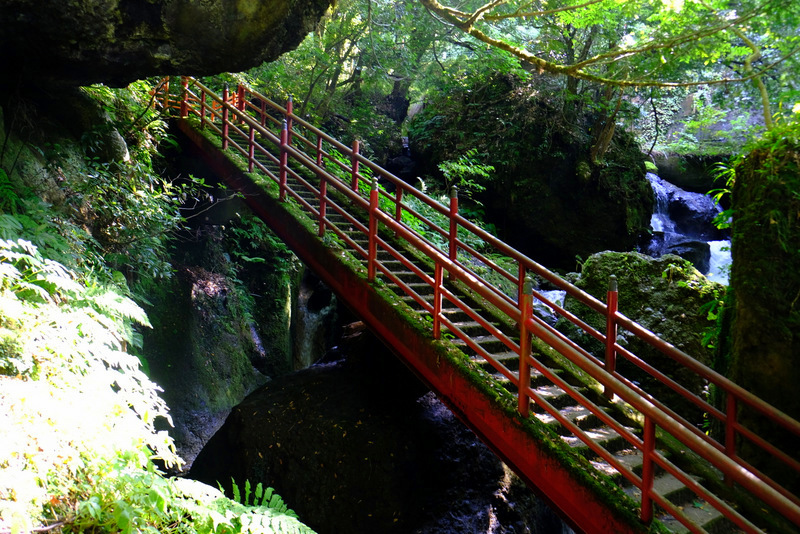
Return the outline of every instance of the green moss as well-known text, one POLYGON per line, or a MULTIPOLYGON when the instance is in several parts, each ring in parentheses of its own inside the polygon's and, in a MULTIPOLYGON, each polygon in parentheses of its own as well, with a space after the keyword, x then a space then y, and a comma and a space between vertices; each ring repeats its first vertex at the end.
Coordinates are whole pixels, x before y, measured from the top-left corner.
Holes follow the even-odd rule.
MULTIPOLYGON (((796 386, 800 381, 800 367, 797 360, 800 343, 800 222, 800 121, 780 126, 766 135, 736 167, 736 179, 733 191, 733 222, 731 287, 735 290, 736 302, 732 326, 732 345, 731 378, 745 388, 795 419, 800 419, 800 395, 796 386)), ((751 429, 771 440, 789 454, 795 453, 800 446, 798 436, 787 436, 761 415, 741 408, 740 421, 751 429)), ((800 483, 783 465, 773 462, 773 458, 746 442, 739 453, 795 492, 800 491, 800 483)))

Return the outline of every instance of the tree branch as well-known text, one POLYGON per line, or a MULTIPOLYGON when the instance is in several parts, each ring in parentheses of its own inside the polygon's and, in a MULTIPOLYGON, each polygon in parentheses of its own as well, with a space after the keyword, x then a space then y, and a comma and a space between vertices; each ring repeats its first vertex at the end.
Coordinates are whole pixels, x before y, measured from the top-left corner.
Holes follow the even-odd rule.
MULTIPOLYGON (((731 28, 736 24, 750 20, 762 11, 756 10, 714 27, 714 31, 708 30, 701 32, 688 32, 674 38, 634 49, 613 51, 598 55, 573 65, 564 65, 543 59, 525 50, 490 36, 474 26, 466 26, 465 21, 470 20, 470 15, 444 6, 437 0, 420 0, 423 5, 446 22, 461 29, 466 33, 479 40, 494 47, 507 52, 522 60, 534 65, 540 73, 545 72, 564 75, 591 82, 620 87, 652 87, 671 88, 715 85, 744 82, 755 79, 795 54, 800 48, 796 47, 776 61, 759 70, 738 78, 726 78, 711 80, 689 81, 662 81, 651 79, 618 79, 597 75, 584 70, 587 66, 616 61, 625 57, 675 46, 731 28)), ((593 0, 586 4, 597 3, 601 0, 593 0)))
POLYGON ((607 0, 590 0, 582 4, 566 6, 559 8, 547 10, 527 12, 522 12, 519 10, 511 14, 495 15, 487 15, 483 18, 486 20, 497 21, 512 18, 531 18, 545 16, 563 12, 572 11, 576 10, 606 1, 607 0))

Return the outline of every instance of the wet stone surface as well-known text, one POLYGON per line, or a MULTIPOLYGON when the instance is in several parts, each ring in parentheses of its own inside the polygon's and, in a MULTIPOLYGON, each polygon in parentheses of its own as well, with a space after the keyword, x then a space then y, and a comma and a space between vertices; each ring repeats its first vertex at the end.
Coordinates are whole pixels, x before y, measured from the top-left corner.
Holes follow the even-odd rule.
POLYGON ((232 414, 195 461, 190 476, 209 483, 250 480, 272 486, 308 525, 321 534, 350 533, 510 533, 562 532, 562 523, 500 460, 377 341, 366 333, 353 335, 346 347, 336 352, 349 354, 346 359, 315 366, 274 381, 250 395, 232 414))

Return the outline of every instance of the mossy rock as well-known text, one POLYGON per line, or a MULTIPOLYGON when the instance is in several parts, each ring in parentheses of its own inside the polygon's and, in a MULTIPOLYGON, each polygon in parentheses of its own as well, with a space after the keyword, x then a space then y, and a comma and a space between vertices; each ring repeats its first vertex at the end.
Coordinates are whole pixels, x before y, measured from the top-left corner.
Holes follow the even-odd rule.
POLYGON ((435 177, 439 175, 436 166, 443 161, 456 159, 474 147, 482 158, 481 163, 494 165, 493 179, 485 184, 486 193, 475 198, 483 203, 487 219, 495 225, 501 238, 533 258, 552 267, 574 269, 576 255, 582 258, 604 250, 632 250, 643 232, 648 231, 654 200, 652 189, 648 181, 641 149, 628 132, 617 129, 606 152, 593 161, 594 129, 602 118, 576 104, 571 113, 562 93, 523 83, 513 76, 499 75, 492 79, 476 81, 475 86, 444 96, 415 116, 409 129, 413 151, 423 171, 435 177))
MULTIPOLYGON (((716 325, 707 312, 710 303, 719 301, 724 294, 724 286, 708 280, 687 261, 675 255, 665 255, 657 259, 635 252, 603 252, 589 257, 583 265, 581 274, 574 284, 602 301, 606 301, 610 276, 616 276, 618 288, 619 312, 635 321, 705 365, 713 366, 713 353, 704 342, 704 336, 716 325)), ((705 384, 698 376, 640 340, 620 329, 619 343, 696 395, 703 395, 705 384)), ((638 383, 667 405, 677 407, 679 412, 691 421, 702 422, 703 414, 659 382, 622 357, 618 357, 617 369, 623 375, 638 383)), ((599 331, 605 332, 605 318, 568 297, 565 304, 566 308, 584 318, 599 331)), ((604 360, 603 347, 596 341, 582 334, 582 344, 604 360)))
POLYGON ((240 72, 269 61, 294 48, 313 30, 331 4, 326 0, 210 0, 196 1, 150 0, 135 2, 96 0, 66 0, 43 7, 38 0, 19 0, 12 3, 0 3, 0 41, 5 46, 0 61, 0 70, 8 74, 0 80, 0 91, 15 91, 27 85, 39 84, 43 87, 100 83, 120 87, 138 79, 178 72, 187 75, 205 75, 223 72, 240 72))
MULTIPOLYGON (((731 286, 736 296, 732 330, 733 346, 731 368, 731 378, 746 389, 795 419, 800 421, 800 396, 797 385, 800 381, 800 366, 797 361, 800 354, 800 123, 793 127, 767 135, 761 146, 746 156, 736 169, 736 181, 733 193, 733 222, 731 286)), ((790 455, 796 455, 800 447, 800 437, 786 435, 770 421, 756 412, 740 407, 739 421, 758 434, 766 436, 790 455)), ((797 476, 782 466, 772 464, 772 458, 743 441, 739 454, 796 492, 800 490, 797 476)))

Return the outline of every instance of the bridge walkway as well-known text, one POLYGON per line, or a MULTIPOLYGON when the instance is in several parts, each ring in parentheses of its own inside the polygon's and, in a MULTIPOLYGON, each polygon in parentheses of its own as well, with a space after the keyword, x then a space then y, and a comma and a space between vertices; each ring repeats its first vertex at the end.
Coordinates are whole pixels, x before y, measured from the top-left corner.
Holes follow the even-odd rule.
POLYGON ((245 88, 217 95, 198 82, 184 77, 181 85, 160 86, 159 104, 178 113, 177 125, 195 151, 233 188, 243 192, 250 206, 478 435, 577 530, 588 532, 797 532, 800 528, 800 501, 790 488, 761 473, 736 453, 744 441, 765 451, 795 477, 800 471, 796 450, 785 450, 737 423, 737 414, 741 409, 755 410, 781 430, 800 438, 800 424, 699 363, 618 312, 616 287, 610 287, 604 304, 514 250, 459 215, 456 194, 438 203, 360 155, 358 142, 348 147, 293 115, 291 103, 285 108, 245 88), (711 404, 632 351, 620 330, 695 373, 722 393, 722 406, 711 404), (602 327, 589 317, 579 317, 549 299, 534 283, 561 289, 601 318, 602 327), (617 359, 632 363, 673 392, 668 398, 645 389, 617 369, 617 359), (534 311, 533 302, 595 339, 601 348, 585 348, 564 335, 544 313, 534 311), (721 433, 707 434, 692 421, 698 409, 723 427, 721 433), (378 178, 389 187, 378 188, 378 178))
MULTIPOLYGON (((578 427, 597 445, 610 452, 633 471, 641 473, 644 462, 642 453, 638 449, 629 447, 625 439, 551 380, 545 373, 531 369, 530 387, 555 410, 578 427)), ((519 356, 495 337, 488 334, 486 328, 459 307, 452 304, 440 310, 457 328, 476 343, 479 348, 474 349, 461 338, 452 339, 475 366, 483 370, 512 394, 517 395, 519 356), (492 366, 491 361, 496 361, 500 365, 492 366), (513 372, 512 379, 505 375, 513 372)), ((394 293, 426 321, 433 322, 429 309, 434 307, 435 293, 432 286, 419 280, 419 271, 431 278, 435 277, 434 269, 421 258, 415 258, 409 251, 395 250, 401 254, 405 252, 403 262, 387 251, 378 251, 378 259, 392 275, 384 277, 394 293), (391 281, 396 279, 405 282, 412 294, 391 281), (409 264, 417 268, 410 271, 409 264)), ((740 532, 733 525, 727 522, 718 510, 698 501, 695 495, 674 476, 659 469, 652 484, 671 502, 680 507, 693 522, 705 529, 717 532, 740 532)), ((639 499, 642 492, 627 482, 605 461, 550 414, 531 399, 530 408, 534 416, 547 425, 571 448, 589 461, 594 468, 612 477, 629 496, 639 499)), ((627 416, 625 412, 607 399, 596 389, 591 388, 544 353, 538 353, 536 357, 549 375, 558 377, 567 382, 581 394, 588 397, 628 430, 641 438, 642 432, 641 425, 627 416)), ((342 215, 332 214, 330 222, 340 228, 365 252, 368 248, 368 238, 364 232, 352 227, 342 215)), ((657 507, 656 516, 670 532, 682 533, 690 531, 667 512, 657 507)), ((498 317, 486 316, 481 317, 495 328, 502 330, 515 342, 519 343, 517 325, 503 324, 498 317)), ((302 183, 290 178, 287 183, 310 206, 318 201, 317 193, 304 188, 302 183)), ((481 303, 466 291, 450 285, 448 289, 473 310, 481 308, 481 303)), ((262 163, 277 172, 271 161, 262 157, 262 163)), ((311 217, 316 213, 306 208, 306 213, 311 217)), ((671 452, 661 449, 662 454, 669 457, 671 452)), ((367 221, 363 218, 359 221, 366 226, 367 221)))

